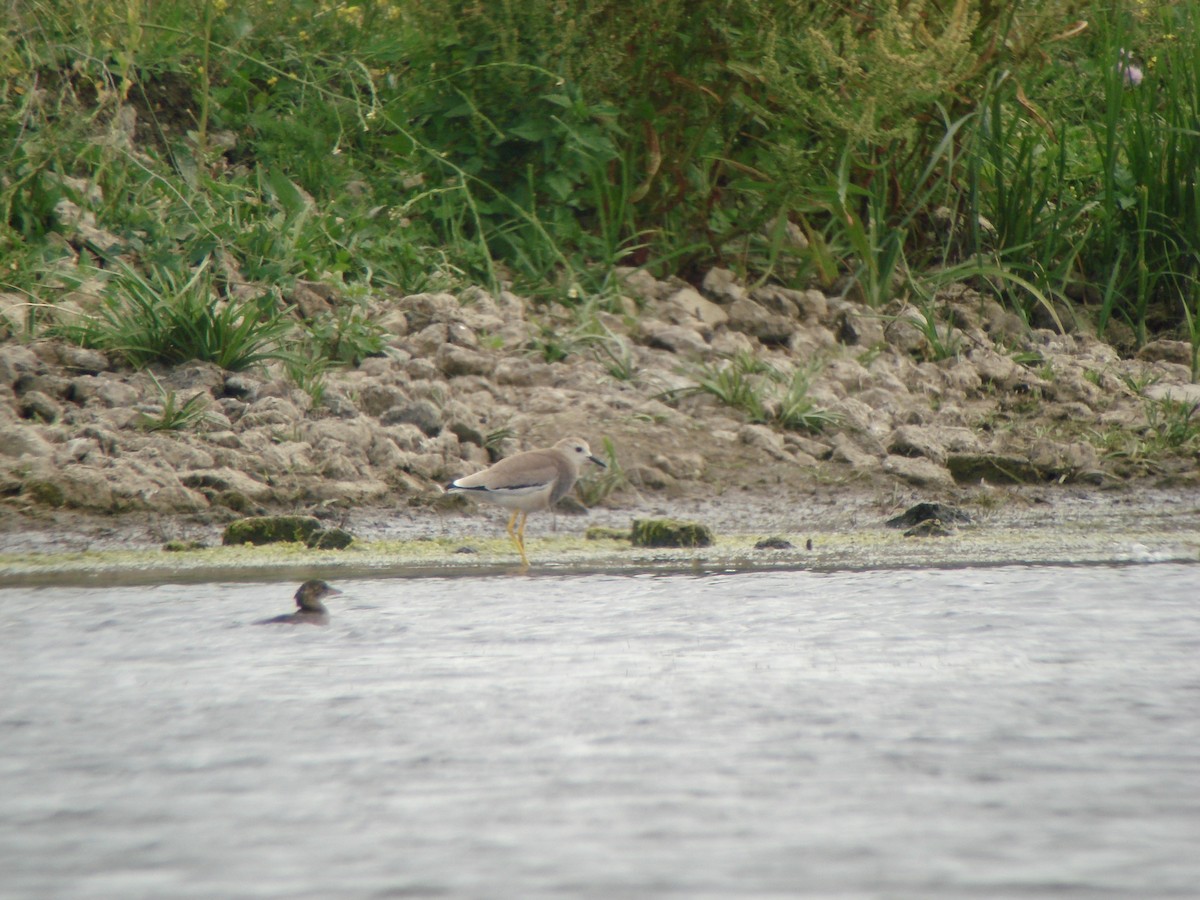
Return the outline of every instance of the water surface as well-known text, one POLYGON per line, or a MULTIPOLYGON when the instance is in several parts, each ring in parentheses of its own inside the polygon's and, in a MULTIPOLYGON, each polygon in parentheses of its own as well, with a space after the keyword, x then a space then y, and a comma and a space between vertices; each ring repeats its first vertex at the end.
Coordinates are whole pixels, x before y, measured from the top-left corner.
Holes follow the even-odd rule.
POLYGON ((1015 568, 817 573, 384 579, 341 580, 330 627, 253 626, 254 620, 288 610, 296 583, 163 585, 159 587, 0 589, 0 895, 6 898, 651 897, 1196 897, 1200 869, 1200 567, 1160 564, 1125 568, 1015 568))

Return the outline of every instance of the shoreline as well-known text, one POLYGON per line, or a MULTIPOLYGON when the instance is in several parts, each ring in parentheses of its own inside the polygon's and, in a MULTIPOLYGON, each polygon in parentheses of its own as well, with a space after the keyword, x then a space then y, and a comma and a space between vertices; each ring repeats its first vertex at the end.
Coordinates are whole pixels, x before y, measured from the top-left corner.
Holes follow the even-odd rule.
MULTIPOLYGON (((644 504, 639 508, 594 509, 589 516, 536 517, 527 538, 531 560, 530 577, 602 573, 617 575, 679 572, 710 573, 778 569, 819 572, 891 569, 987 567, 1014 565, 1111 565, 1200 562, 1200 490, 1075 491, 1044 489, 1005 492, 1004 502, 990 508, 964 506, 972 520, 943 536, 907 537, 902 529, 886 527, 881 496, 862 491, 835 507, 820 497, 779 507, 761 496, 644 504), (615 539, 587 540, 582 533, 592 525, 621 528, 636 518, 666 516, 709 524, 717 538, 713 546, 699 549, 645 549, 615 539), (757 550, 753 545, 765 537, 781 537, 794 544, 791 550, 757 550)), ((128 541, 121 550, 119 529, 80 548, 81 534, 55 536, 25 531, 23 548, 14 548, 11 533, 0 534, 0 578, 6 586, 83 585, 102 580, 105 585, 205 581, 274 581, 305 578, 490 576, 514 573, 518 560, 499 517, 489 514, 441 513, 389 518, 386 509, 361 512, 354 545, 344 550, 311 550, 299 544, 219 546, 173 553, 146 541, 128 541)))

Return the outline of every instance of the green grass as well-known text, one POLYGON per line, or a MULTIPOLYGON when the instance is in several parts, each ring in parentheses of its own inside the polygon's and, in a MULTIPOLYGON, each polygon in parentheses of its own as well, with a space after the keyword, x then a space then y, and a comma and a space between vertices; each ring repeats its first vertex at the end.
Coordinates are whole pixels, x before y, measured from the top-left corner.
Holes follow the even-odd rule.
POLYGON ((173 364, 195 360, 211 362, 227 370, 239 370, 282 356, 281 343, 294 326, 277 308, 275 298, 268 295, 250 301, 220 297, 207 261, 192 271, 179 271, 164 267, 154 268, 143 274, 124 262, 107 278, 104 295, 95 314, 59 327, 62 334, 83 346, 108 351, 137 369, 154 362, 173 364))
MULTIPOLYGON (((871 306, 933 294, 930 283, 954 276, 988 289, 1030 321, 1068 296, 1097 296, 1096 325, 1125 320, 1140 343, 1162 334, 1199 343, 1195 303, 1200 267, 1200 2, 904 3, 892 0, 858 6, 819 0, 803 10, 745 0, 663 0, 639 12, 612 0, 467 5, 444 0, 368 0, 352 5, 326 0, 31 1, 10 6, 0 45, 0 289, 29 299, 24 340, 54 324, 62 283, 98 268, 118 274, 96 320, 66 326, 76 338, 111 348, 134 365, 196 353, 172 342, 192 341, 219 364, 253 365, 289 343, 267 303, 247 308, 235 283, 262 285, 284 297, 299 278, 326 281, 353 296, 508 282, 524 293, 582 306, 606 290, 616 264, 693 277, 720 263, 748 279, 830 288, 851 278, 871 306), (177 291, 202 269, 222 299, 198 333, 138 298, 137 279, 171 294, 195 325, 204 313, 177 291), (123 319, 158 315, 155 335, 132 336, 123 319), (221 362, 216 334, 246 346, 221 362)), ((380 336, 363 309, 353 304, 307 326, 309 348, 333 364, 354 364, 377 350, 380 336)), ((627 348, 598 334, 565 348, 547 334, 540 349, 547 358, 591 348, 618 379, 635 375, 627 348)))
POLYGON ((695 368, 691 373, 694 386, 667 392, 662 398, 668 402, 676 402, 682 397, 698 394, 711 395, 724 405, 742 412, 751 423, 772 425, 781 429, 818 432, 839 422, 836 414, 819 406, 809 395, 811 380, 819 367, 797 369, 788 376, 752 354, 740 353, 728 359, 695 368))

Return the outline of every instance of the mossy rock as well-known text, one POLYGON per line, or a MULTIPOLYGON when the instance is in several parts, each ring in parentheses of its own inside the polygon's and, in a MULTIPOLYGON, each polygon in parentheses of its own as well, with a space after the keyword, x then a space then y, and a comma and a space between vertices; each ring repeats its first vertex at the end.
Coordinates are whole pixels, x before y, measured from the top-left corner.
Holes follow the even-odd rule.
POLYGON ((175 539, 166 542, 161 549, 165 552, 189 552, 207 549, 208 545, 202 541, 175 539))
POLYGON ((754 549, 759 550, 787 550, 794 549, 794 545, 784 537, 780 536, 771 536, 760 540, 756 543, 754 549))
POLYGON ((306 541, 307 546, 313 549, 330 550, 339 550, 347 548, 354 541, 354 537, 344 529, 335 527, 321 529, 310 535, 306 541))
POLYGON ((65 505, 66 500, 63 489, 58 485, 48 481, 30 481, 25 484, 25 493, 31 497, 37 502, 55 508, 59 508, 65 505))
POLYGON ((314 534, 323 530, 319 520, 310 516, 263 516, 243 518, 232 522, 226 527, 223 537, 223 545, 242 545, 247 543, 257 545, 284 542, 307 543, 314 534))
POLYGON ((630 532, 627 530, 604 526, 590 526, 585 533, 585 540, 607 540, 630 541, 630 532))
POLYGON ((645 520, 634 520, 630 538, 633 546, 652 548, 694 548, 712 546, 714 539, 711 529, 701 524, 668 519, 647 519, 645 520))

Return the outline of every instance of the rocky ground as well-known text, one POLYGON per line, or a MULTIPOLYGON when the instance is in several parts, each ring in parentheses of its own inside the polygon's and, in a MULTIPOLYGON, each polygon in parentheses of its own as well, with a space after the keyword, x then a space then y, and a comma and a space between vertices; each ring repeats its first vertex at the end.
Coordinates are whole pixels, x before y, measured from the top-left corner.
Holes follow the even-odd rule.
MULTIPOLYGON (((605 310, 535 305, 508 292, 431 293, 377 300, 373 313, 389 334, 387 353, 330 373, 318 398, 290 383, 279 366, 230 374, 206 363, 139 371, 118 368, 105 354, 55 341, 0 341, 0 552, 145 544, 181 537, 212 540, 231 519, 262 512, 305 512, 342 524, 361 536, 400 536, 494 524, 497 514, 444 496, 437 485, 509 453, 578 434, 615 464, 582 482, 580 494, 596 521, 628 519, 631 512, 683 511, 717 520, 714 526, 775 528, 826 516, 832 527, 852 527, 859 516, 875 521, 920 499, 985 506, 1073 499, 1098 492, 1192 491, 1200 484, 1195 437, 1176 440, 1200 388, 1190 383, 1188 344, 1158 340, 1130 357, 1084 330, 1031 329, 993 300, 961 286, 939 296, 937 329, 918 310, 898 304, 878 312, 842 297, 770 286, 747 289, 722 270, 712 270, 699 287, 627 271, 623 298, 605 310), (761 405, 761 423, 696 386, 738 359, 761 405), (808 398, 830 421, 819 431, 783 427, 787 388, 795 372, 811 372, 808 398), (185 405, 201 414, 176 430, 155 431, 166 403, 185 405)), ((309 284, 299 305, 338 304, 336 294, 309 284)))

